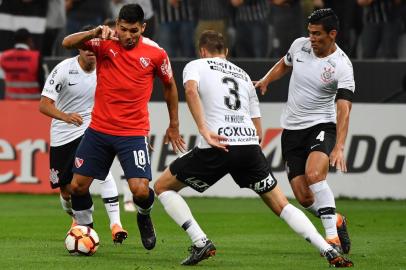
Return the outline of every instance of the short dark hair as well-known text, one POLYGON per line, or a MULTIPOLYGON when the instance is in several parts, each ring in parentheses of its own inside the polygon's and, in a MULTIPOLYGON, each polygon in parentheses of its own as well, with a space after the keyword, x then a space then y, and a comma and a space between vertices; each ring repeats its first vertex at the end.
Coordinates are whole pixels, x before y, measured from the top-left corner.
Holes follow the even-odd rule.
POLYGON ((203 48, 207 49, 210 53, 224 53, 225 51, 225 43, 223 35, 221 33, 211 30, 206 30, 202 32, 202 33, 199 40, 199 48, 203 48))
POLYGON ((25 28, 21 28, 17 30, 16 31, 14 34, 14 39, 15 43, 27 43, 31 37, 32 37, 30 32, 25 28))
POLYGON ((143 23, 144 21, 144 12, 142 8, 139 4, 127 4, 122 7, 119 12, 118 18, 119 20, 123 20, 129 23, 137 23, 135 22, 143 23))
POLYGON ((89 25, 82 26, 80 30, 81 31, 89 31, 97 27, 95 25, 87 24, 89 25))
POLYGON ((308 22, 311 24, 321 24, 326 32, 328 33, 333 30, 339 31, 339 20, 337 16, 334 11, 330 8, 325 8, 327 9, 319 9, 312 12, 308 18, 308 22))

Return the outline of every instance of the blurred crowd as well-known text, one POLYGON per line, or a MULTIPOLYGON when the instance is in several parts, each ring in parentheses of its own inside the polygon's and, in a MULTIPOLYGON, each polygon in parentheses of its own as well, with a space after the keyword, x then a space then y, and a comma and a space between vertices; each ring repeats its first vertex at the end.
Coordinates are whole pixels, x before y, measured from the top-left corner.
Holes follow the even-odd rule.
POLYGON ((123 5, 129 3, 138 3, 144 8, 147 25, 144 35, 158 42, 167 52, 170 57, 196 57, 196 37, 205 29, 212 29, 223 33, 227 40, 228 46, 232 57, 256 58, 272 57, 277 59, 285 54, 293 40, 306 34, 306 16, 315 9, 329 7, 335 10, 340 20, 340 30, 337 43, 351 58, 366 59, 382 58, 387 59, 406 58, 406 0, 47 0, 2 0, 0 4, 0 20, 3 24, 1 28, 0 52, 13 47, 13 33, 20 28, 26 28, 32 33, 34 46, 44 56, 67 56, 67 52, 61 49, 60 40, 64 35, 76 32, 84 25, 95 25, 112 23, 123 5))

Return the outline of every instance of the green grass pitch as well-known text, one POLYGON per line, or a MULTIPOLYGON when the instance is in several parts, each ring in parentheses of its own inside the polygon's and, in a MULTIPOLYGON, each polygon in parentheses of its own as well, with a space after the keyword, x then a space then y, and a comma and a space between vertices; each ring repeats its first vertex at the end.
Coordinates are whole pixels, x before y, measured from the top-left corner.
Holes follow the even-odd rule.
MULTIPOLYGON (((102 244, 93 257, 77 257, 69 255, 64 246, 64 237, 70 225, 70 218, 61 210, 58 196, 13 195, 0 194, 0 269, 125 269, 144 270, 167 269, 184 269, 191 268, 178 265, 186 255, 190 242, 186 234, 167 216, 159 202, 155 204, 152 214, 158 237, 156 249, 148 252, 142 248, 136 223, 135 213, 122 212, 122 221, 129 234, 129 238, 121 245, 113 245, 110 234, 107 216, 100 198, 95 196, 95 228, 99 235, 102 244)), ((217 256, 194 267, 198 269, 232 270, 237 269, 328 269, 327 261, 319 255, 315 248, 294 233, 258 199, 186 198, 193 212, 203 229, 217 246, 217 256)), ((338 200, 337 207, 346 214, 349 220, 349 227, 353 245, 350 256, 355 264, 355 269, 406 269, 406 201, 338 200)), ((321 231, 320 220, 310 217, 315 225, 321 231)))

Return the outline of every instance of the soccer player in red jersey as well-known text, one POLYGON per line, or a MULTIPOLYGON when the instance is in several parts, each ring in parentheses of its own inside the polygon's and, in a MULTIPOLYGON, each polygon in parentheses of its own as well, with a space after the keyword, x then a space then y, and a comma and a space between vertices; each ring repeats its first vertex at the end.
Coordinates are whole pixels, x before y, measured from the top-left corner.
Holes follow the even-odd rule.
POLYGON ((71 183, 72 193, 72 207, 84 210, 88 207, 82 200, 74 200, 76 196, 81 197, 88 196, 90 185, 94 178, 104 180, 116 154, 120 162, 132 193, 134 202, 138 207, 137 221, 143 245, 147 249, 154 248, 156 241, 155 231, 149 214, 154 200, 154 191, 148 186, 151 179, 151 170, 147 137, 150 129, 148 109, 147 105, 152 92, 155 75, 159 77, 163 84, 164 94, 168 109, 170 122, 165 135, 165 142, 171 142, 175 152, 185 151, 185 144, 179 133, 178 108, 178 95, 169 60, 166 52, 151 40, 142 36, 146 26, 144 22, 144 12, 138 4, 129 4, 122 7, 116 22, 116 31, 111 30, 108 26, 99 26, 89 31, 75 33, 64 38, 62 45, 68 49, 81 49, 93 51, 97 59, 97 85, 91 123, 84 136, 82 141, 77 150, 73 169, 74 175, 71 183), (75 201, 82 202, 75 205, 75 201))

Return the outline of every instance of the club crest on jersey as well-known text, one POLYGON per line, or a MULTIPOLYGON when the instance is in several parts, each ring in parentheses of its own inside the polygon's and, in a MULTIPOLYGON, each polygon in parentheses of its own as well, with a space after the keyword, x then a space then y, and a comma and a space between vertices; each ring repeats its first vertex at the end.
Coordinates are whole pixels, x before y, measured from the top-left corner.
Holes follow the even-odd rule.
POLYGON ((79 168, 83 165, 84 161, 83 159, 76 157, 75 156, 75 161, 74 163, 76 168, 79 168))
POLYGON ((59 178, 58 175, 59 171, 54 169, 55 168, 51 168, 49 178, 52 184, 57 184, 59 182, 59 178))
POLYGON ((140 63, 143 68, 147 68, 150 64, 151 61, 150 58, 142 57, 140 57, 140 63))
POLYGON ((321 78, 323 82, 328 83, 332 81, 333 79, 333 74, 335 73, 334 68, 330 67, 324 67, 324 71, 321 75, 321 78))

